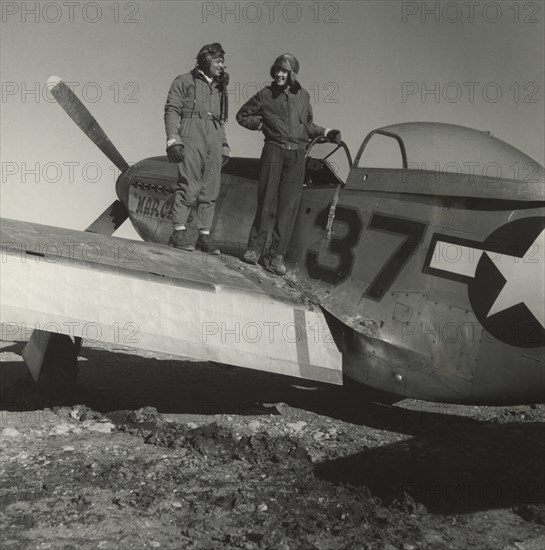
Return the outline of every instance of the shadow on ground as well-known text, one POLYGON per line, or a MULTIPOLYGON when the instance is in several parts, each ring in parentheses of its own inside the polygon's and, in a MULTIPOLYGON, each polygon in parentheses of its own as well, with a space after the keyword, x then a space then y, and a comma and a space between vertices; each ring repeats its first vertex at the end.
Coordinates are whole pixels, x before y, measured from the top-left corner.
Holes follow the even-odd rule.
POLYGON ((425 437, 420 437, 363 451, 350 456, 326 462, 316 466, 315 471, 318 477, 339 485, 365 486, 386 503, 401 498, 404 493, 410 495, 415 501, 425 505, 428 511, 438 513, 460 513, 516 506, 542 505, 541 512, 545 524, 545 464, 544 423, 518 424, 501 424, 479 423, 469 429, 463 423, 450 429, 446 425, 444 433, 436 432, 425 437))
MULTIPOLYGON (((413 435, 411 439, 395 443, 376 444, 369 448, 363 444, 355 444, 355 449, 365 449, 348 456, 315 465, 315 476, 337 485, 365 486, 385 502, 401 499, 405 493, 434 513, 458 513, 515 506, 523 510, 537 505, 538 515, 545 515, 545 425, 541 422, 516 422, 479 421, 467 415, 451 414, 429 410, 412 410, 370 402, 358 392, 297 379, 211 363, 142 357, 121 352, 86 347, 81 350, 79 381, 77 391, 62 403, 46 402, 38 395, 28 377, 24 364, 19 361, 4 362, 0 371, 0 404, 3 410, 19 411, 34 410, 53 405, 83 404, 97 411, 135 410, 145 406, 155 407, 161 413, 202 415, 204 422, 216 413, 242 416, 279 414, 274 404, 285 403, 294 408, 351 423, 355 431, 370 428, 413 435)), ((19 354, 25 343, 16 343, 1 350, 19 354)))

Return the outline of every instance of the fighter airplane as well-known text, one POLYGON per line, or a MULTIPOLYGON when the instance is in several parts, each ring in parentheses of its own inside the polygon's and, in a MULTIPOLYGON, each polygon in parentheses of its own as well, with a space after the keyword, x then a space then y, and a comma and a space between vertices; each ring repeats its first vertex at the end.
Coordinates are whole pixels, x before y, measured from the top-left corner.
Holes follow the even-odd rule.
POLYGON ((336 384, 350 380, 395 396, 454 403, 505 404, 545 401, 545 168, 522 152, 485 132, 450 124, 420 122, 389 125, 368 133, 353 161, 344 142, 319 158, 312 152, 321 145, 313 142, 308 150, 303 196, 288 258, 290 273, 287 281, 264 274, 259 266, 249 267, 239 261, 253 218, 259 159, 234 157, 224 170, 212 236, 222 244, 222 259, 166 247, 173 226, 170 217, 178 175, 176 166, 162 156, 147 158, 129 167, 88 110, 59 78, 50 78, 51 92, 64 110, 121 171, 115 187, 118 199, 83 232, 11 220, 2 220, 2 322, 37 328, 22 353, 35 379, 47 388, 73 379, 81 337, 101 339, 137 347, 336 384), (144 242, 124 240, 111 236, 128 217, 144 242), (344 155, 349 177, 341 177, 333 158, 344 155))

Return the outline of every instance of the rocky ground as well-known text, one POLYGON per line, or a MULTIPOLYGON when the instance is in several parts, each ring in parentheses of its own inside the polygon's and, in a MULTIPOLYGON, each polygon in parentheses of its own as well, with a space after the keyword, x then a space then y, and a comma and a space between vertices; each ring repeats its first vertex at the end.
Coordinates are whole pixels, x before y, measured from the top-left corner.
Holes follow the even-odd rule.
POLYGON ((406 400, 391 406, 364 401, 359 392, 214 364, 176 360, 172 357, 95 345, 82 348, 78 391, 65 403, 43 401, 30 383, 20 356, 22 343, 3 342, 0 351, 0 445, 0 545, 2 549, 211 549, 215 548, 276 549, 458 549, 529 550, 545 548, 545 406, 497 407, 465 407, 406 400))

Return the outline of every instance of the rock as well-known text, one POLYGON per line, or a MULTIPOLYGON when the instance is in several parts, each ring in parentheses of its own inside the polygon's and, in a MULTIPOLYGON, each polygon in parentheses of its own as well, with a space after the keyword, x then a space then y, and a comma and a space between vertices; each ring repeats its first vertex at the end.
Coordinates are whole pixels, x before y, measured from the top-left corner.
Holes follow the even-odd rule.
POLYGON ((128 421, 132 423, 143 423, 148 422, 152 423, 156 422, 160 419, 160 415, 155 407, 147 406, 131 412, 127 415, 128 421))
POLYGON ((253 420, 248 423, 248 428, 253 431, 257 431, 261 427, 261 423, 260 422, 256 420, 253 420))
POLYGON ((91 422, 85 426, 88 430, 103 433, 111 433, 111 432, 114 427, 113 423, 107 422, 91 422))
POLYGON ((69 424, 64 423, 60 423, 53 427, 52 432, 53 435, 62 435, 66 434, 70 432, 72 428, 69 424))
POLYGON ((299 422, 289 423, 285 423, 288 428, 296 433, 299 433, 306 425, 307 427, 307 422, 303 421, 297 421, 299 422))
POLYGON ((268 506, 264 503, 262 503, 257 506, 257 511, 261 513, 262 512, 266 512, 268 510, 268 506))
POLYGON ((445 541, 442 536, 441 536, 437 533, 432 532, 430 533, 425 533, 423 538, 426 543, 431 547, 440 547, 440 546, 445 544, 445 541))
POLYGON ((514 545, 518 550, 542 550, 545 546, 545 536, 540 536, 535 538, 534 538, 521 542, 515 542, 514 545))
POLYGON ((16 429, 7 427, 9 428, 4 428, 1 433, 1 437, 8 437, 15 438, 20 437, 21 433, 16 429))

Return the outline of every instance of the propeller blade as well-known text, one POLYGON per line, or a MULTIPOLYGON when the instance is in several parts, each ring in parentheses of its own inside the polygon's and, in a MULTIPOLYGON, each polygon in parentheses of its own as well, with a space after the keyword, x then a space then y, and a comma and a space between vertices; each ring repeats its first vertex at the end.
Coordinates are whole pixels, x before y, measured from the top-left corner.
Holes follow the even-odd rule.
POLYGON ((114 233, 115 230, 119 228, 129 215, 126 208, 121 201, 116 200, 84 231, 110 236, 114 233))
POLYGON ((122 173, 130 167, 126 162, 93 116, 69 87, 57 76, 51 76, 48 80, 48 88, 53 96, 59 104, 70 117, 97 146, 115 165, 122 173))

